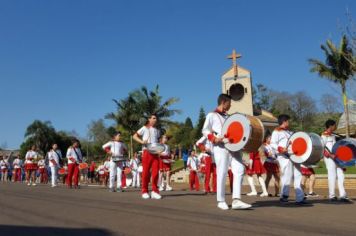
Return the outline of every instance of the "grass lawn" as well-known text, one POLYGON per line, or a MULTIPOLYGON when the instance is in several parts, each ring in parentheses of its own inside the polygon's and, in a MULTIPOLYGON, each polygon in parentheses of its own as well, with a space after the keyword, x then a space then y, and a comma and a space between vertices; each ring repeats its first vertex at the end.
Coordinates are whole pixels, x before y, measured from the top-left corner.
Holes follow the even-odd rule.
MULTIPOLYGON (((315 173, 318 174, 327 174, 327 172, 324 161, 320 161, 318 165, 319 165, 319 168, 315 168, 315 173)), ((350 167, 347 167, 346 170, 345 174, 356 174, 356 167, 354 166, 350 167)))
POLYGON ((180 160, 176 160, 173 164, 171 169, 174 170, 180 168, 184 166, 183 160, 181 158, 180 160))

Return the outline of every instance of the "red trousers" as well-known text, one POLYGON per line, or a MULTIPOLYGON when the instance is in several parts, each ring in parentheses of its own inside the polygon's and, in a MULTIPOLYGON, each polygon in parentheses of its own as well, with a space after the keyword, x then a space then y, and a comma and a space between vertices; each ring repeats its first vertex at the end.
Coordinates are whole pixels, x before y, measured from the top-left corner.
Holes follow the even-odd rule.
POLYGON ((198 175, 197 171, 192 171, 191 169, 189 177, 190 190, 193 190, 195 186, 195 190, 198 191, 199 191, 200 187, 198 175))
POLYGON ((17 182, 17 181, 21 181, 21 168, 16 168, 15 171, 14 176, 15 174, 14 179, 14 181, 17 182))
POLYGON ((78 186, 79 178, 79 165, 76 163, 70 163, 72 164, 68 164, 68 168, 67 181, 67 185, 70 187, 72 187, 72 182, 74 182, 74 186, 78 186))
POLYGON ((48 181, 47 171, 46 168, 39 168, 40 178, 40 182, 43 183, 47 183, 48 181))
POLYGON ((213 179, 212 177, 213 183, 213 189, 212 187, 214 194, 216 191, 217 182, 216 168, 216 164, 212 162, 212 158, 208 157, 209 158, 205 158, 205 192, 210 192, 210 186, 211 174, 213 175, 213 179))
POLYGON ((126 176, 122 171, 121 180, 121 185, 122 187, 126 187, 126 176))
POLYGON ((150 181, 150 177, 152 176, 152 191, 159 193, 158 185, 159 169, 159 159, 158 155, 154 155, 150 153, 146 150, 143 151, 142 162, 143 169, 142 176, 142 193, 148 193, 148 185, 150 181))

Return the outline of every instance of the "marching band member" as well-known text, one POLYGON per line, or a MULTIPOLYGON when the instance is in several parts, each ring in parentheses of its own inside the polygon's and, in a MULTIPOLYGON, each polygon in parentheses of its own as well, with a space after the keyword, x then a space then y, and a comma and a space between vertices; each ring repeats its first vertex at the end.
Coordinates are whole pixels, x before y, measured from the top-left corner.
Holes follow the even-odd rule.
POLYGON ((289 158, 288 149, 288 141, 292 133, 288 130, 290 117, 285 114, 278 115, 279 128, 278 126, 272 133, 271 141, 271 145, 274 151, 277 155, 278 160, 281 172, 281 195, 280 202, 288 202, 290 187, 291 179, 294 174, 294 187, 296 195, 296 204, 298 205, 307 204, 304 197, 304 193, 301 187, 301 181, 302 177, 299 164, 293 164, 289 158))
POLYGON ((159 179, 160 187, 160 191, 166 190, 167 191, 172 191, 172 187, 170 185, 170 178, 171 162, 172 162, 170 149, 168 145, 166 144, 168 140, 168 139, 167 135, 162 135, 161 140, 161 145, 162 143, 165 147, 165 150, 159 155, 160 159, 159 161, 160 167, 159 179))
POLYGON ((204 160, 205 168, 205 193, 216 193, 216 166, 215 161, 213 155, 213 144, 204 136, 203 136, 196 142, 196 146, 200 149, 201 152, 200 157, 201 160, 204 160), (212 176, 212 192, 210 186, 211 174, 212 176))
POLYGON ((101 185, 106 186, 105 181, 105 169, 106 169, 104 164, 103 162, 98 166, 97 171, 99 177, 99 181, 101 185))
POLYGON ((38 154, 36 150, 37 149, 36 145, 33 145, 30 150, 26 153, 25 160, 26 158, 25 165, 25 166, 28 184, 26 185, 31 186, 36 186, 35 179, 36 181, 36 171, 38 167, 36 162, 38 157, 38 154))
POLYGON ((40 157, 38 162, 37 165, 38 165, 39 179, 40 181, 37 182, 44 183, 45 183, 47 168, 46 170, 45 160, 41 157, 40 157))
POLYGON ((132 182, 132 187, 137 188, 141 187, 140 186, 140 172, 139 174, 138 170, 140 163, 140 161, 138 157, 136 151, 130 161, 129 165, 132 170, 133 181, 132 182))
POLYGON ((225 189, 226 177, 229 165, 231 165, 233 174, 233 192, 232 196, 233 200, 232 205, 232 209, 244 209, 249 208, 252 206, 241 201, 241 188, 244 172, 244 165, 242 161, 242 152, 231 152, 224 147, 224 134, 222 134, 222 128, 223 124, 228 117, 226 113, 230 108, 231 104, 231 97, 226 94, 220 94, 218 98, 218 106, 216 110, 208 114, 205 121, 202 132, 205 137, 213 143, 213 154, 216 162, 217 170, 217 196, 218 208, 225 210, 230 209, 225 201, 225 189))
POLYGON ((101 147, 111 156, 110 160, 110 164, 109 168, 110 172, 109 183, 109 191, 112 192, 122 192, 122 174, 125 162, 123 160, 124 156, 127 151, 127 148, 125 144, 120 140, 121 138, 121 133, 119 132, 113 136, 113 140, 108 142, 101 147), (115 175, 117 179, 116 188, 116 190, 114 186, 115 180, 115 175))
POLYGON ((272 176, 274 177, 275 196, 279 196, 280 187, 279 186, 280 180, 279 167, 274 150, 270 144, 271 140, 271 134, 268 130, 265 135, 263 146, 264 153, 266 158, 265 157, 264 167, 266 170, 266 178, 265 183, 267 190, 272 176))
POLYGON ((344 186, 344 173, 343 169, 336 164, 334 160, 335 155, 331 153, 333 147, 336 142, 335 136, 333 133, 336 129, 336 121, 328 119, 325 124, 326 130, 322 133, 321 137, 323 141, 326 148, 324 155, 324 160, 328 173, 329 200, 333 202, 338 200, 335 194, 335 188, 336 178, 338 181, 338 185, 340 200, 344 202, 350 202, 350 200, 347 196, 344 186))
POLYGON ((79 180, 79 169, 78 165, 82 162, 83 157, 81 151, 79 147, 79 140, 75 139, 76 140, 73 140, 72 144, 73 145, 68 148, 66 156, 68 160, 68 167, 67 184, 68 188, 72 188, 73 183, 74 181, 74 188, 79 189, 79 184, 78 186, 79 180))
POLYGON ((108 186, 109 179, 110 173, 110 169, 111 163, 110 165, 111 157, 109 156, 107 156, 106 159, 103 164, 103 169, 104 173, 103 178, 105 187, 106 186, 108 186))
POLYGON ((1 173, 1 181, 3 182, 7 182, 8 174, 8 170, 9 164, 7 158, 6 160, 6 156, 5 158, 1 157, 0 163, 1 173))
POLYGON ((200 162, 199 158, 195 155, 195 151, 193 150, 192 150, 187 162, 187 165, 190 172, 189 177, 190 190, 192 191, 194 188, 195 186, 195 190, 198 191, 200 190, 200 187, 198 174, 198 170, 200 167, 200 162))
POLYGON ((52 187, 56 187, 57 186, 57 182, 58 174, 57 176, 58 170, 59 166, 60 168, 59 161, 61 158, 62 160, 62 154, 60 150, 58 149, 58 145, 53 143, 52 148, 48 154, 49 164, 51 171, 51 185, 52 187))
POLYGON ((13 162, 14 174, 15 175, 14 178, 14 182, 21 181, 21 167, 22 163, 19 157, 17 156, 13 162))
POLYGON ((316 197, 320 196, 318 195, 314 192, 314 188, 316 180, 314 169, 311 167, 303 166, 305 165, 301 164, 301 170, 302 176, 301 185, 302 183, 302 188, 305 192, 306 187, 306 183, 309 178, 309 192, 308 194, 304 194, 308 197, 316 197))
POLYGON ((142 181, 142 198, 147 199, 151 197, 148 193, 148 185, 150 180, 150 176, 152 176, 152 186, 151 199, 161 199, 161 194, 160 196, 158 187, 159 163, 159 159, 158 155, 150 153, 145 146, 147 144, 153 144, 158 143, 159 135, 159 131, 155 126, 157 122, 157 116, 152 113, 147 122, 146 125, 141 128, 133 135, 133 139, 137 142, 143 145, 142 166, 143 164, 142 181))
POLYGON ((250 156, 248 167, 246 173, 247 171, 247 178, 248 182, 251 188, 251 192, 246 195, 251 196, 256 196, 257 194, 253 179, 253 175, 256 174, 259 182, 261 186, 263 192, 260 195, 260 197, 267 197, 268 195, 264 179, 262 178, 262 174, 264 174, 265 170, 262 164, 260 156, 259 151, 255 151, 257 152, 252 152, 248 155, 250 156))
POLYGON ((90 181, 93 185, 94 182, 95 174, 96 165, 94 161, 92 161, 89 168, 89 176, 88 176, 90 180, 90 181))

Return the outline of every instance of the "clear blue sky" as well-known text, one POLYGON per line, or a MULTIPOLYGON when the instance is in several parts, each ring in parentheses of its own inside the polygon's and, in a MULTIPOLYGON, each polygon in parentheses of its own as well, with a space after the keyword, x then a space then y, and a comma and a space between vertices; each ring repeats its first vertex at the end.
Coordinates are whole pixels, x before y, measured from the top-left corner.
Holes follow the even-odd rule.
POLYGON ((26 127, 35 119, 50 120, 57 130, 74 130, 85 137, 89 121, 101 118, 116 108, 111 98, 124 98, 129 91, 145 85, 152 89, 158 83, 164 97, 180 97, 180 102, 175 106, 184 112, 174 119, 181 121, 190 116, 195 122, 201 105, 208 111, 214 108, 216 97, 221 91, 220 75, 232 64, 225 58, 234 48, 244 56, 238 63, 252 71, 254 83, 262 83, 271 88, 293 92, 304 90, 317 99, 330 88, 330 84, 310 73, 307 59, 311 57, 322 58, 320 46, 328 38, 338 41, 341 35, 337 21, 345 22, 346 6, 356 15, 356 0, 316 1, 181 1, 103 1, 85 0, 79 1, 21 0, 0 0, 0 102, 1 108, 0 121, 0 144, 6 142, 9 148, 17 148, 22 141, 26 127))

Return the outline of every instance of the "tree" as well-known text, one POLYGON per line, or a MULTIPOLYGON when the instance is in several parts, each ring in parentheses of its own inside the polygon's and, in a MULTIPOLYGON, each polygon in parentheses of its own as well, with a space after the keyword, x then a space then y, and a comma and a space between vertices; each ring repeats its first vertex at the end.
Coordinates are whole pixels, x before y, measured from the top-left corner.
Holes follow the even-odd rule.
POLYGON ((155 114, 159 120, 158 128, 162 129, 166 126, 171 123, 170 117, 180 112, 179 110, 174 109, 170 109, 170 106, 176 103, 179 100, 176 98, 170 98, 165 101, 162 101, 162 98, 159 94, 159 86, 157 85, 153 91, 150 91, 144 86, 139 89, 130 92, 127 98, 120 100, 113 100, 117 106, 117 111, 107 114, 106 117, 108 119, 114 120, 118 129, 122 128, 128 131, 130 135, 130 145, 131 153, 132 155, 133 148, 132 135, 144 124, 151 114, 155 114))
POLYGON ((202 129, 205 121, 206 115, 204 110, 203 107, 201 107, 199 112, 199 116, 198 119, 197 124, 194 130, 194 139, 197 140, 202 136, 202 129))
POLYGON ((260 108, 266 110, 270 110, 271 108, 272 102, 270 94, 270 90, 265 86, 262 84, 257 84, 255 89, 254 90, 254 100, 256 105, 260 108))
POLYGON ((92 121, 88 126, 88 138, 94 142, 95 143, 103 144, 104 143, 108 141, 111 137, 108 132, 108 128, 105 126, 104 121, 103 119, 98 119, 100 120, 92 121))
POLYGON ((302 130, 306 130, 313 126, 313 118, 316 113, 316 104, 314 100, 307 94, 304 92, 296 92, 292 97, 291 104, 291 108, 294 112, 293 113, 294 119, 297 123, 299 127, 298 128, 302 130))
POLYGON ((275 115, 277 116, 283 113, 284 114, 288 114, 292 115, 293 111, 291 108, 291 104, 292 96, 290 93, 286 92, 271 91, 271 112, 275 115))
POLYGON ((55 142, 56 138, 56 132, 52 125, 50 121, 44 121, 44 122, 37 120, 36 119, 33 123, 28 126, 25 133, 25 137, 27 140, 26 144, 21 148, 25 148, 29 149, 31 145, 36 145, 40 152, 44 155, 46 154, 48 150, 50 150, 52 144, 55 142))
POLYGON ((329 114, 333 114, 341 112, 340 111, 340 107, 342 106, 338 100, 338 98, 332 94, 327 93, 323 93, 320 99, 320 103, 322 112, 329 114))
POLYGON ((325 78, 331 81, 340 85, 342 93, 343 99, 344 110, 346 117, 346 136, 349 137, 350 130, 349 127, 349 119, 348 104, 346 92, 346 82, 353 77, 356 68, 355 63, 356 61, 353 55, 353 51, 348 43, 347 36, 343 35, 338 49, 331 40, 327 40, 325 45, 321 45, 321 49, 322 49, 325 55, 325 63, 319 60, 315 59, 309 59, 309 62, 312 66, 310 71, 313 72, 318 73, 320 77, 325 78))

